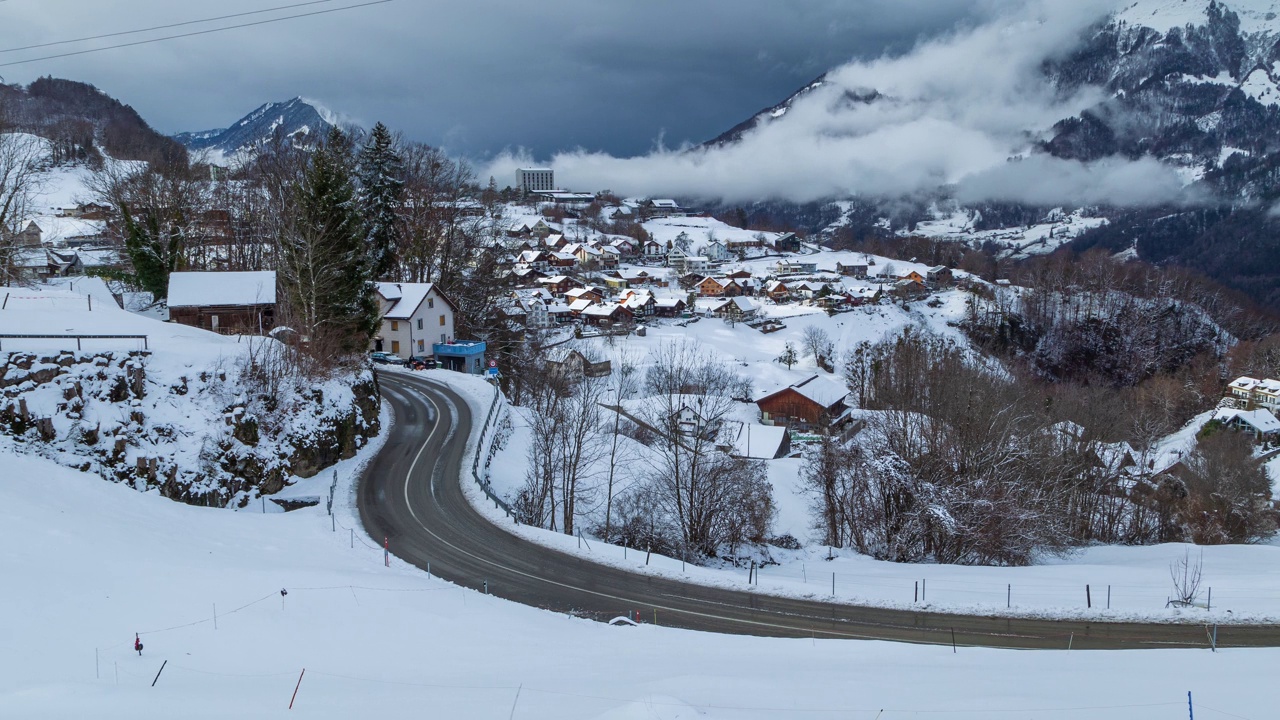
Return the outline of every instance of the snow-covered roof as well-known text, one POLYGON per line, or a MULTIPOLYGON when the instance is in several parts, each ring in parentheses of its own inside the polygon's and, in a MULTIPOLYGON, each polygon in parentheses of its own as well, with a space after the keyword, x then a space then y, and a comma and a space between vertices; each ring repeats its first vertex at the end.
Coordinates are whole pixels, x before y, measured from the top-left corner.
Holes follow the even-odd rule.
POLYGON ((272 305, 276 304, 276 273, 272 271, 253 271, 249 272, 174 272, 169 277, 168 307, 195 307, 272 305))
MULTIPOLYGON (((434 289, 434 283, 377 283, 377 290, 386 300, 394 302, 384 315, 385 319, 402 320, 410 319, 421 304, 434 289)), ((436 291, 443 299, 443 295, 436 291)), ((449 302, 446 297, 444 302, 449 302)))
POLYGON ((41 239, 45 242, 55 244, 59 242, 84 237, 95 237, 105 233, 107 225, 105 221, 87 220, 69 217, 41 216, 31 220, 42 232, 41 239))
POLYGON ((783 426, 768 426, 751 423, 737 423, 738 427, 733 444, 733 454, 738 457, 771 460, 777 456, 787 436, 788 430, 783 426))
POLYGON ((1214 415, 1214 419, 1226 423, 1238 421, 1246 424, 1258 432, 1266 434, 1280 433, 1280 421, 1269 411, 1262 409, 1249 410, 1249 411, 1233 409, 1221 409, 1214 415))
POLYGON ((607 304, 593 305, 583 310, 581 314, 589 316, 608 317, 614 314, 618 309, 626 309, 617 304, 611 303, 607 304))
POLYGON ((845 399, 849 393, 848 389, 842 385, 817 375, 813 375, 802 381, 763 396, 760 400, 767 399, 787 390, 792 390, 824 408, 831 408, 845 399))

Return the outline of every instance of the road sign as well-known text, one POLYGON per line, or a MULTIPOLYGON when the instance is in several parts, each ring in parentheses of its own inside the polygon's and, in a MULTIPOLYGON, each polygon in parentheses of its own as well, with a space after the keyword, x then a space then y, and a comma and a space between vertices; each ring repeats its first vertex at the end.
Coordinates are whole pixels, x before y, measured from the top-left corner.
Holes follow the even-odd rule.
POLYGON ((497 359, 491 359, 488 364, 489 368, 497 368, 498 364, 496 360, 497 359))

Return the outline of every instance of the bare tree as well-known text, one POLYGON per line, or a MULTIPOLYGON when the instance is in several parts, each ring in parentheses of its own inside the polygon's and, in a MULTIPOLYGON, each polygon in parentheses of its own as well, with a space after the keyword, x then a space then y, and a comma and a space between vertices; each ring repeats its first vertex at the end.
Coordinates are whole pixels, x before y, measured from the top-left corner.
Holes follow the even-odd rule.
POLYGON ((1203 554, 1194 561, 1190 559, 1189 551, 1184 551, 1184 557, 1176 560, 1170 564, 1170 573, 1174 588, 1174 597, 1176 602, 1189 607, 1198 599, 1202 580, 1203 554))
POLYGON ((29 214, 31 203, 42 185, 42 172, 48 154, 44 141, 31 135, 6 133, 0 123, 0 285, 12 285, 17 280, 14 265, 15 256, 19 248, 19 234, 29 214))
POLYGON ((802 346, 806 354, 814 358, 816 364, 820 366, 829 363, 834 347, 829 334, 823 329, 815 325, 810 325, 804 331, 801 338, 802 346))

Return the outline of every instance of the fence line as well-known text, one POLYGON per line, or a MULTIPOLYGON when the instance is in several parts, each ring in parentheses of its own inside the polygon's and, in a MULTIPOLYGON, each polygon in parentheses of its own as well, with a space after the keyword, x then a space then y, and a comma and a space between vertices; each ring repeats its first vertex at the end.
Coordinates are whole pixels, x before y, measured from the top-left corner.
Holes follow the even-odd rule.
POLYGON ((519 523, 509 505, 493 492, 488 474, 491 463, 497 449, 495 440, 490 436, 496 433, 497 418, 501 415, 498 410, 502 396, 500 387, 494 382, 494 396, 492 400, 477 443, 473 457, 472 475, 475 481, 489 499, 511 519, 519 523), (480 462, 482 454, 485 458, 483 479, 480 473, 480 462), (490 442, 488 448, 484 447, 487 438, 490 442))

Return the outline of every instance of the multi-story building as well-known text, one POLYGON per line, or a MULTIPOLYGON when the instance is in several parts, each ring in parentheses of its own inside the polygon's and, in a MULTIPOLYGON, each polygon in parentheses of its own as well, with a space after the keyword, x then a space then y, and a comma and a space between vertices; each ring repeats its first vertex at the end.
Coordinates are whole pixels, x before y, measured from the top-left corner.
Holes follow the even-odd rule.
POLYGON ((526 194, 533 193, 551 192, 555 190, 554 173, 552 169, 546 168, 519 168, 517 172, 517 187, 526 194))

